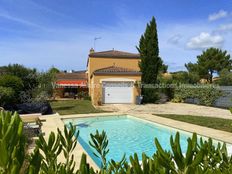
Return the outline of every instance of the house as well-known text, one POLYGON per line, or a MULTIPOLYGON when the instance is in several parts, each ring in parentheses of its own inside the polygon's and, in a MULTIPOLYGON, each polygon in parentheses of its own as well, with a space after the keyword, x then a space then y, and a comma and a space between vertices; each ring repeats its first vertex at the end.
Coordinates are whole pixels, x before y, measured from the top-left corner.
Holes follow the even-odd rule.
POLYGON ((141 81, 141 74, 139 66, 140 56, 139 54, 125 52, 114 50, 105 51, 101 52, 95 52, 92 48, 88 57, 87 68, 88 84, 89 90, 89 94, 94 105, 99 105, 103 103, 105 104, 110 103, 136 103, 136 97, 140 95, 140 90, 137 84, 141 81))
POLYGON ((79 92, 83 92, 88 93, 87 82, 87 77, 86 70, 82 71, 77 71, 65 72, 61 72, 56 74, 56 86, 55 97, 63 98, 66 97, 66 98, 73 97, 71 98, 76 97, 76 96, 79 92))

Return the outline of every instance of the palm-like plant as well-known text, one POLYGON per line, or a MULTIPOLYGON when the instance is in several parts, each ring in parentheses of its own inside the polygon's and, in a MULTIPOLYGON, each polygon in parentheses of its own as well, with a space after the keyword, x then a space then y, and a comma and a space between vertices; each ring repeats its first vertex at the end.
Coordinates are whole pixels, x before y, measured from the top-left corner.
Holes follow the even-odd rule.
POLYGON ((25 152, 25 138, 23 134, 23 124, 18 114, 14 112, 13 116, 10 112, 1 111, 0 114, 0 173, 7 174, 15 174, 19 172, 24 162, 25 152))
POLYGON ((92 142, 91 141, 89 142, 90 146, 91 146, 95 149, 97 153, 93 152, 93 154, 97 157, 101 159, 101 166, 104 168, 106 168, 107 165, 106 160, 106 156, 109 152, 109 150, 107 146, 108 146, 108 141, 107 136, 105 132, 106 131, 102 131, 102 133, 100 133, 99 134, 98 129, 95 134, 90 134, 90 135, 92 142))
POLYGON ((100 133, 96 130, 96 134, 91 134, 91 140, 90 144, 95 150, 95 155, 102 160, 102 165, 99 171, 94 170, 87 162, 85 153, 82 156, 81 161, 78 171, 75 167, 73 150, 75 149, 79 133, 74 126, 70 125, 64 128, 64 133, 58 129, 58 133, 56 134, 52 132, 49 136, 47 142, 41 134, 36 144, 35 151, 26 158, 25 151, 25 138, 23 134, 23 125, 22 121, 17 113, 1 112, 0 115, 0 174, 16 174, 20 173, 33 174, 113 174, 180 174, 232 174, 232 157, 228 156, 226 145, 218 143, 216 147, 211 138, 205 141, 202 138, 198 139, 196 134, 193 134, 192 138, 188 138, 187 142, 188 144, 186 154, 183 154, 180 144, 180 136, 178 132, 175 137, 170 138, 171 151, 165 151, 161 146, 158 140, 155 138, 155 143, 157 150, 152 157, 145 156, 147 155, 142 153, 142 161, 139 161, 138 155, 135 152, 134 156, 130 156, 130 160, 126 161, 125 154, 121 161, 117 162, 112 159, 107 164, 106 157, 109 151, 108 146, 108 140, 105 132, 100 133), (63 153, 66 160, 65 162, 59 162, 58 157, 63 153), (26 170, 22 170, 22 166, 27 162, 26 170))

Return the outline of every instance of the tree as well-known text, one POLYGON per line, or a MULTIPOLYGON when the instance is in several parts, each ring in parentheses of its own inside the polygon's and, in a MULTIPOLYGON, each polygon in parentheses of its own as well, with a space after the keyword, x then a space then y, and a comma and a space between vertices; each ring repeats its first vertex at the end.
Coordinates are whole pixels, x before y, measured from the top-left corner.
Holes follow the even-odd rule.
MULTIPOLYGON (((141 61, 139 64, 140 70, 142 72, 142 76, 141 78, 142 84, 156 84, 157 82, 157 77, 160 70, 161 72, 163 68, 164 72, 167 68, 163 66, 163 62, 159 55, 158 37, 157 30, 156 21, 154 17, 153 17, 149 24, 148 23, 144 34, 141 36, 138 49, 139 53, 140 53, 141 61)), ((143 96, 144 94, 144 99, 145 101, 147 97, 147 102, 153 102, 155 97, 155 94, 153 97, 154 90, 152 89, 147 89, 143 88, 142 91, 143 96)))
POLYGON ((53 66, 48 70, 48 73, 55 74, 60 72, 61 71, 57 68, 53 66))
POLYGON ((220 71, 219 76, 218 84, 221 85, 227 86, 231 86, 232 84, 232 72, 231 72, 227 69, 222 69, 224 70, 220 71))
POLYGON ((141 61, 139 64, 140 69, 142 73, 142 82, 145 83, 152 84, 156 84, 157 80, 157 77, 158 73, 162 66, 162 61, 160 57, 159 56, 159 52, 158 39, 156 22, 154 16, 148 25, 147 23, 147 27, 145 32, 141 37, 139 44, 139 48, 138 46, 137 48, 140 54, 141 60, 141 61))
POLYGON ((32 69, 24 67, 23 65, 17 64, 9 64, 9 65, 4 67, 5 73, 8 74, 16 76, 20 78, 23 82, 24 87, 24 91, 31 90, 34 88, 38 85, 37 76, 37 71, 36 69, 32 69))
POLYGON ((210 48, 206 50, 201 54, 202 55, 197 56, 197 62, 195 63, 191 63, 191 62, 185 65, 187 69, 190 73, 197 73, 200 77, 205 79, 210 83, 212 83, 213 75, 215 73, 219 73, 221 70, 226 69, 231 70, 232 68, 232 61, 230 55, 226 52, 228 51, 222 51, 221 49, 215 48, 210 48))
POLYGON ((42 97, 42 98, 46 99, 47 98, 52 97, 54 89, 54 85, 56 80, 56 74, 60 72, 57 68, 53 67, 46 72, 40 73, 38 75, 38 82, 39 84, 37 88, 36 87, 33 93, 33 96, 36 100, 42 97))

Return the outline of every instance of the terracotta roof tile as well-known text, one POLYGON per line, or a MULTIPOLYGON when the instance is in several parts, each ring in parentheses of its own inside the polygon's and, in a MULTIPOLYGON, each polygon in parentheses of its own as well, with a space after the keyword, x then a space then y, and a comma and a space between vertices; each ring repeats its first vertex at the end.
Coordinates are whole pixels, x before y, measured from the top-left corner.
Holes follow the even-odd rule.
POLYGON ((87 79, 87 76, 86 71, 79 71, 81 72, 67 73, 58 73, 56 76, 57 80, 76 80, 85 79, 83 80, 87 79))
POLYGON ((112 66, 108 67, 100 69, 99 69, 93 72, 95 73, 92 74, 130 74, 139 75, 142 73, 140 72, 135 70, 122 67, 112 66))
POLYGON ((126 52, 114 50, 108 50, 110 51, 97 52, 91 53, 90 52, 89 57, 107 58, 140 58, 140 55, 138 54, 126 52))

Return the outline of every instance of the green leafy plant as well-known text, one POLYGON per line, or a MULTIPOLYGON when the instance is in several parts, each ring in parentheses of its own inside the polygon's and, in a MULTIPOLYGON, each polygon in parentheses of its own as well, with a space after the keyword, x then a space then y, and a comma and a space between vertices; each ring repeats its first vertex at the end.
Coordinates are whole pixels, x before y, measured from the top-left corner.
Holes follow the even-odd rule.
POLYGON ((1 75, 0 78, 0 86, 3 87, 10 89, 9 88, 11 89, 11 93, 10 91, 11 94, 13 89, 14 93, 14 98, 10 98, 12 99, 11 103, 17 102, 19 101, 19 97, 20 93, 22 90, 24 86, 23 85, 23 81, 19 78, 18 77, 13 75, 9 75, 5 74, 6 75, 1 75))
POLYGON ((13 116, 10 112, 2 111, 0 113, 0 173, 5 174, 15 174, 19 172, 24 162, 25 152, 25 138, 23 134, 23 124, 18 114, 14 112, 13 116))
POLYGON ((48 143, 41 134, 38 141, 36 141, 36 147, 42 151, 43 152, 42 156, 42 160, 41 167, 42 173, 54 173, 60 169, 60 165, 57 160, 58 157, 62 151, 62 146, 60 142, 60 136, 58 135, 56 136, 54 132, 51 132, 48 139, 48 143))
POLYGON ((39 139, 36 143, 36 148, 37 148, 42 151, 41 155, 42 157, 40 173, 47 173, 51 174, 59 172, 63 173, 63 172, 71 174, 74 173, 75 167, 74 156, 72 153, 76 146, 77 142, 77 138, 79 134, 79 131, 76 132, 76 127, 75 127, 70 124, 69 127, 69 131, 65 125, 64 130, 64 136, 63 133, 58 129, 57 128, 58 133, 56 136, 54 132, 51 132, 49 136, 48 141, 47 142, 41 134, 39 138, 39 139), (61 153, 62 151, 66 160, 64 163, 58 162, 58 157, 61 153))
POLYGON ((102 160, 102 165, 99 170, 95 170, 87 161, 87 156, 83 153, 78 170, 76 168, 73 151, 77 143, 76 137, 80 134, 72 124, 65 127, 63 132, 58 129, 58 133, 50 133, 47 142, 42 135, 38 139, 33 153, 32 153, 27 157, 25 154, 25 139, 23 135, 23 127, 22 122, 17 113, 13 114, 1 111, 0 116, 0 174, 16 174, 20 173, 33 174, 114 174, 152 174, 156 173, 161 174, 216 174, 232 174, 232 158, 227 152, 226 144, 219 144, 215 145, 211 139, 205 140, 197 138, 195 132, 192 137, 187 139, 187 150, 184 155, 180 144, 180 135, 178 132, 175 137, 171 136, 170 140, 171 150, 169 151, 164 150, 157 139, 155 139, 155 143, 157 150, 152 157, 149 157, 143 153, 141 162, 136 152, 133 156, 129 156, 129 161, 126 160, 125 154, 119 162, 117 162, 112 159, 107 162, 106 157, 109 151, 108 146, 108 140, 105 132, 104 131, 100 133, 97 130, 95 134, 91 134, 91 145, 96 151, 95 155, 102 160), (59 162, 58 157, 63 154, 65 158, 65 162, 59 162), (26 162, 27 164, 24 170, 23 171, 23 166, 26 162))
POLYGON ((77 138, 79 135, 79 131, 76 132, 76 127, 74 127, 71 123, 69 126, 69 131, 68 129, 65 125, 64 130, 64 136, 62 133, 58 128, 58 134, 59 134, 62 146, 63 153, 66 160, 65 165, 63 165, 63 168, 69 173, 73 173, 75 168, 74 155, 72 153, 75 148, 77 144, 77 138))
POLYGON ((3 105, 8 104, 12 102, 13 99, 14 101, 14 95, 15 93, 13 89, 8 87, 1 87, 0 85, 0 106, 5 106, 3 105))
POLYGON ((101 164, 103 168, 106 168, 107 165, 106 160, 106 156, 109 152, 109 149, 107 148, 108 144, 108 141, 107 136, 105 132, 106 131, 102 131, 101 135, 98 130, 97 130, 95 134, 90 134, 91 140, 89 143, 91 147, 92 146, 95 149, 97 153, 93 152, 93 154, 97 157, 101 159, 101 164))
POLYGON ((211 85, 199 85, 195 86, 191 85, 181 85, 183 86, 176 87, 174 91, 174 97, 172 101, 177 102, 182 102, 189 98, 194 99, 198 99, 200 104, 208 106, 212 106, 216 99, 220 97, 222 94, 220 90, 218 88, 211 85))

